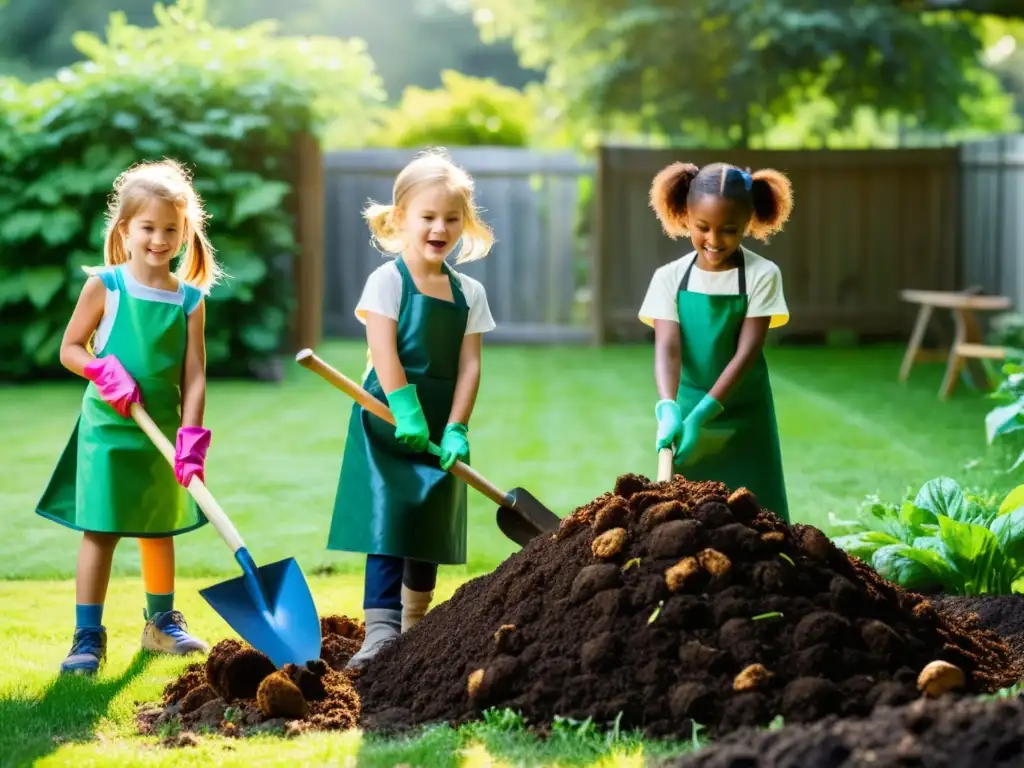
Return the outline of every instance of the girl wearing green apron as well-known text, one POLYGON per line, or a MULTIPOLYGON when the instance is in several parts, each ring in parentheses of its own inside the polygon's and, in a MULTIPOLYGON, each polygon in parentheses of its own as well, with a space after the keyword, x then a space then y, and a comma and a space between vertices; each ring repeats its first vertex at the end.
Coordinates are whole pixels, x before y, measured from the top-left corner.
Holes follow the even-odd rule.
POLYGON ((348 665, 356 669, 375 656, 385 642, 412 628, 423 617, 433 598, 438 565, 466 563, 466 485, 447 472, 456 459, 469 462, 468 426, 479 384, 482 334, 495 328, 482 284, 450 268, 445 259, 461 239, 462 246, 456 264, 484 257, 494 237, 476 213, 472 179, 443 153, 427 152, 417 158, 396 177, 392 205, 372 205, 364 212, 379 248, 397 257, 370 273, 355 314, 366 325, 370 359, 363 386, 373 396, 390 407, 397 423, 394 427, 354 403, 350 416, 327 549, 367 554, 363 602, 366 627, 365 643, 348 665))
POLYGON ((88 380, 77 422, 35 511, 43 517, 83 533, 76 576, 76 624, 71 650, 61 666, 62 673, 94 674, 105 657, 107 639, 102 617, 113 554, 121 537, 139 538, 146 603, 141 646, 150 651, 177 654, 207 651, 206 643, 188 634, 184 617, 174 607, 174 536, 193 530, 207 523, 185 488, 194 476, 203 477, 210 432, 201 426, 205 399, 204 291, 215 282, 219 270, 202 228, 202 211, 186 174, 175 162, 167 161, 133 167, 118 179, 107 231, 103 268, 91 270, 62 341, 60 356, 65 367, 88 380), (140 403, 177 449, 173 469, 130 415, 133 403, 140 403), (172 274, 170 263, 185 246, 178 270, 172 274))
POLYGON ((746 486, 764 507, 788 521, 789 515, 779 437, 768 370, 763 350, 767 330, 784 325, 789 319, 779 267, 740 244, 746 234, 763 241, 782 229, 792 210, 791 182, 780 172, 768 169, 751 173, 727 164, 715 164, 699 169, 693 164, 675 163, 660 171, 651 187, 651 204, 669 237, 690 236, 694 251, 656 270, 638 316, 655 330, 655 373, 658 392, 656 450, 672 446, 677 470, 690 481, 720 481, 733 490, 746 486))

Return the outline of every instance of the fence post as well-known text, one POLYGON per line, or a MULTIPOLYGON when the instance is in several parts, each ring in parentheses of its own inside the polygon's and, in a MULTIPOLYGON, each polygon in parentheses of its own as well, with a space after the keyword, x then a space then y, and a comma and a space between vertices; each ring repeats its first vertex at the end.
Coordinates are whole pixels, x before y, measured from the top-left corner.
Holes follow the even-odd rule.
POLYGON ((291 325, 291 340, 294 349, 316 348, 322 338, 323 324, 323 286, 325 189, 322 151, 315 135, 304 132, 295 137, 296 161, 294 181, 293 207, 295 234, 299 252, 293 263, 293 275, 296 299, 291 325))

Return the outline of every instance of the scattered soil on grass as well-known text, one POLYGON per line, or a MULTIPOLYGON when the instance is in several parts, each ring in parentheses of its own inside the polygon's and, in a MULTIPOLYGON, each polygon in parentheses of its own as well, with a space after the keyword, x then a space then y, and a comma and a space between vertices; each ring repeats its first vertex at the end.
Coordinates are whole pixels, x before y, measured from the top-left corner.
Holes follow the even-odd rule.
POLYGON ((190 664, 177 679, 165 687, 161 703, 143 706, 135 717, 139 731, 144 734, 167 734, 163 743, 169 746, 189 746, 198 743, 194 733, 206 731, 232 736, 243 736, 265 731, 282 731, 290 736, 308 730, 344 730, 354 727, 359 721, 360 703, 349 673, 343 667, 359 649, 365 634, 363 623, 344 616, 329 616, 321 619, 322 644, 321 659, 309 661, 303 668, 290 663, 278 671, 268 658, 250 646, 234 639, 224 640, 213 647, 204 663, 190 664))
POLYGON ((956 700, 946 697, 936 700, 922 699, 901 707, 880 707, 867 719, 842 720, 833 717, 811 724, 789 725, 777 731, 742 729, 694 753, 660 764, 665 768, 847 768, 877 768, 881 766, 919 766, 927 768, 1018 766, 1024 764, 1024 703, 1019 699, 980 700, 967 698, 956 700))
POLYGON ((789 722, 813 721, 830 715, 861 716, 878 706, 897 705, 918 698, 918 675, 933 660, 949 662, 962 673, 961 693, 987 692, 1011 684, 1017 676, 1009 651, 996 636, 941 615, 928 600, 885 581, 863 563, 847 556, 814 527, 785 524, 742 488, 733 493, 720 483, 690 483, 680 476, 667 483, 652 483, 642 476, 623 475, 612 490, 571 513, 555 536, 538 538, 486 576, 471 580, 365 666, 356 680, 364 729, 391 732, 438 720, 456 724, 476 719, 489 707, 517 709, 541 733, 559 716, 637 727, 653 737, 689 738, 694 720, 715 736, 745 726, 766 725, 779 713, 789 722))
POLYGON ((945 597, 935 600, 936 608, 944 615, 952 617, 966 624, 974 621, 978 627, 992 631, 1000 637, 1017 659, 1024 660, 1024 595, 992 595, 994 596, 945 597))

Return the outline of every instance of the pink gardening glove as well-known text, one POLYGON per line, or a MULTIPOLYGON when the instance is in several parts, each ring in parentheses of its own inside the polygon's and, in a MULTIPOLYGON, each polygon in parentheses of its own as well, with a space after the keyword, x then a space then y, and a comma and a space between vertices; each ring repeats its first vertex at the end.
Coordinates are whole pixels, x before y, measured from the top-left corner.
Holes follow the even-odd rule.
POLYGON ((125 418, 131 418, 130 407, 132 403, 142 403, 141 395, 138 385, 115 356, 110 355, 99 358, 95 358, 84 367, 85 378, 94 383, 101 397, 120 415, 125 418))
POLYGON ((187 488, 193 477, 197 476, 201 481, 205 482, 204 468, 206 455, 211 439, 211 433, 209 429, 197 426, 183 426, 177 431, 174 468, 176 478, 180 485, 187 488))

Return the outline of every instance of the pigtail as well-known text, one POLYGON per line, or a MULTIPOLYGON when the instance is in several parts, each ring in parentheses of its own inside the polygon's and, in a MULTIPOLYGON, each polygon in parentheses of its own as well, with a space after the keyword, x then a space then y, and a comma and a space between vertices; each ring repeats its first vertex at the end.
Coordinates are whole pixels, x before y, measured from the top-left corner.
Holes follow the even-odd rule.
POLYGON ((765 242, 770 236, 781 231, 790 216, 793 206, 793 196, 791 183, 787 176, 774 169, 762 169, 751 174, 752 182, 750 191, 753 205, 753 215, 749 231, 750 236, 765 242))
POLYGON ((196 287, 204 294, 208 294, 210 289, 223 275, 223 271, 216 261, 214 248, 203 230, 193 224, 190 228, 190 237, 184 254, 178 268, 175 273, 178 278, 196 287))
POLYGON ((455 260, 456 264, 474 261, 485 257, 490 252, 495 240, 493 229, 482 220, 471 206, 466 216, 459 253, 455 260))
POLYGON ((119 220, 116 218, 111 218, 107 227, 104 244, 104 263, 108 266, 114 266, 127 263, 129 259, 129 255, 125 246, 124 237, 119 228, 119 220))
POLYGON ((403 244, 396 218, 396 209, 394 205, 371 202, 363 211, 363 216, 371 231, 371 241, 378 250, 386 254, 394 254, 402 252, 403 244))
POLYGON ((665 233, 673 239, 690 234, 687 218, 687 199, 691 184, 698 173, 698 167, 691 163, 675 162, 661 170, 655 177, 652 183, 650 193, 650 204, 657 216, 665 233))

